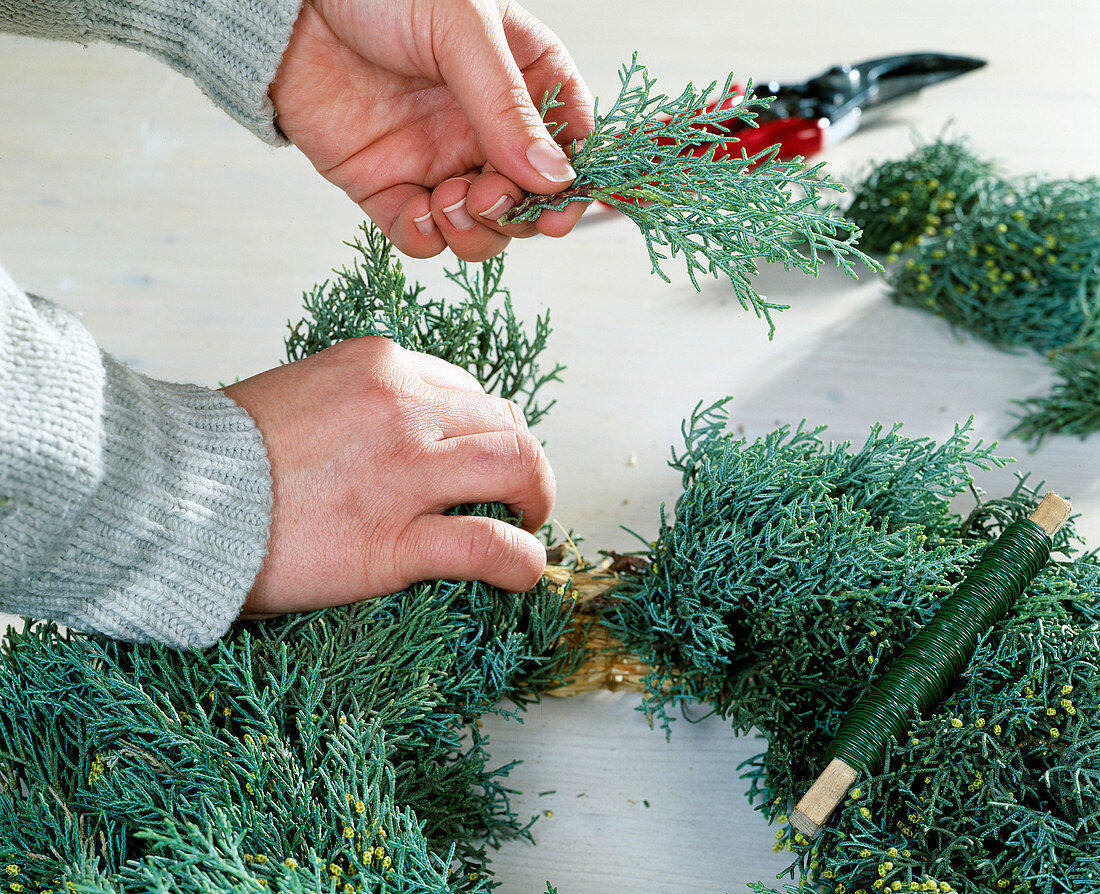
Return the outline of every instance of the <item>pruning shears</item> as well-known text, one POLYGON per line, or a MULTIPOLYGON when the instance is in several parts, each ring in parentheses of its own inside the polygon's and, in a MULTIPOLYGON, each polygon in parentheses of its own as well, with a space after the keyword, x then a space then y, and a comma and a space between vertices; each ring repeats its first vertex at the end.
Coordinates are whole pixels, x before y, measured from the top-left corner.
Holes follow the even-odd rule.
MULTIPOLYGON (((774 82, 752 85, 755 96, 773 96, 769 108, 758 110, 754 124, 733 120, 724 131, 702 125, 700 130, 713 136, 701 140, 697 151, 688 148, 683 155, 699 154, 713 150, 715 159, 745 153, 749 158, 776 146, 774 157, 780 159, 811 156, 851 135, 876 113, 918 93, 924 88, 983 67, 985 60, 972 57, 932 52, 919 52, 890 55, 850 65, 839 65, 803 82, 790 84, 774 82)), ((708 112, 732 107, 743 100, 744 88, 734 85, 721 100, 707 107, 708 112)))
POLYGON ((768 83, 754 86, 757 95, 774 97, 769 107, 757 114, 757 128, 740 122, 729 134, 737 139, 721 145, 718 152, 752 155, 778 144, 777 158, 783 159, 811 156, 851 135, 873 114, 903 99, 914 96, 922 89, 983 67, 986 61, 977 58, 929 52, 898 54, 869 60, 853 65, 838 65, 804 82, 793 84, 768 83))

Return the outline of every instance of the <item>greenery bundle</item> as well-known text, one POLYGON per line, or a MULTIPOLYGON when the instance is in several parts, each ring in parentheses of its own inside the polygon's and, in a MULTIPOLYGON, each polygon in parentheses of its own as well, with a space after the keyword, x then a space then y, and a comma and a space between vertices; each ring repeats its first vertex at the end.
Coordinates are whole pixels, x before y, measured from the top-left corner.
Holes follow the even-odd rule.
POLYGON ((894 297, 901 304, 928 309, 998 345, 1047 351, 1059 380, 1050 396, 1026 400, 1016 434, 1038 441, 1051 432, 1086 434, 1100 427, 1100 399, 1096 363, 1100 341, 1100 179, 1060 180, 1035 176, 1012 178, 999 174, 990 163, 977 157, 964 143, 940 140, 916 148, 908 157, 876 166, 856 192, 846 215, 864 230, 863 247, 886 254, 894 297))
POLYGON ((1021 402, 1023 412, 1014 431, 1021 436, 1038 442, 1049 433, 1077 434, 1083 438, 1100 428, 1100 320, 1091 319, 1080 336, 1068 344, 1059 347, 1050 353, 1049 360, 1057 378, 1049 395, 1029 398, 1021 402))
MULTIPOLYGON (((941 444, 875 428, 859 451, 822 441, 821 430, 781 429, 752 443, 726 433, 724 403, 696 412, 685 428, 685 448, 672 459, 685 478, 674 520, 664 519, 642 569, 626 574, 603 620, 625 647, 650 664, 643 707, 669 723, 671 707, 705 703, 740 731, 761 730, 769 747, 745 769, 751 795, 768 818, 782 822, 822 768, 821 758, 842 719, 1004 527, 1033 508, 1037 495, 1022 481, 1008 498, 983 502, 963 519, 949 508, 970 482, 970 468, 1003 463, 963 427, 941 444)), ((1049 564, 1020 600, 1008 622, 986 635, 962 680, 930 716, 912 718, 905 740, 890 747, 882 765, 864 778, 813 842, 787 826, 778 830, 776 847, 794 850, 799 887, 845 894, 903 891, 1073 894, 1100 889, 1100 560, 1091 553, 1049 564)), ((1055 548, 1071 552, 1072 531, 1062 532, 1055 548)))
POLYGON ((550 382, 559 381, 560 365, 544 373, 539 359, 550 333, 549 313, 537 316, 530 334, 515 316, 509 291, 502 285, 503 255, 473 267, 463 264, 444 275, 461 290, 462 301, 450 303, 426 296, 420 283, 409 284, 401 264, 392 257, 392 245, 375 226, 361 226, 362 237, 351 244, 358 254, 351 266, 334 272, 334 279, 315 286, 303 299, 307 316, 293 326, 285 344, 289 361, 298 360, 345 339, 370 335, 387 336, 408 349, 437 356, 472 373, 487 391, 520 404, 529 424, 536 425, 554 404, 541 402, 539 391, 550 382))

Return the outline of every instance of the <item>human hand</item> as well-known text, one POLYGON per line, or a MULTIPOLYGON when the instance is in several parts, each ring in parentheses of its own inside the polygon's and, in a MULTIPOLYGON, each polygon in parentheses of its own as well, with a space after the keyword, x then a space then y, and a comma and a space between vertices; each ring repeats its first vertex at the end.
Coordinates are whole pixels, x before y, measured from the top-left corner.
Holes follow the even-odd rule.
POLYGON ((245 604, 241 617, 252 618, 338 605, 399 590, 423 579, 479 579, 515 593, 535 585, 545 565, 545 549, 531 533, 546 523, 552 509, 556 483, 539 441, 529 433, 522 412, 514 403, 486 394, 471 374, 440 359, 403 349, 384 337, 363 337, 342 342, 317 354, 225 387, 224 392, 249 412, 263 436, 272 465, 274 500, 267 556, 245 604), (442 515, 452 506, 482 502, 501 502, 522 518, 523 529, 495 519, 442 515))
POLYGON ((270 91, 278 126, 328 180, 344 189, 402 252, 414 257, 431 257, 449 247, 461 259, 478 262, 501 252, 512 236, 566 235, 583 213, 584 203, 573 203, 560 212, 545 212, 536 222, 500 226, 496 220, 529 193, 558 193, 575 178, 564 153, 549 135, 532 101, 561 83, 556 118, 570 123, 558 137, 567 145, 586 136, 592 126, 593 99, 563 45, 543 24, 511 0, 306 0, 270 91))

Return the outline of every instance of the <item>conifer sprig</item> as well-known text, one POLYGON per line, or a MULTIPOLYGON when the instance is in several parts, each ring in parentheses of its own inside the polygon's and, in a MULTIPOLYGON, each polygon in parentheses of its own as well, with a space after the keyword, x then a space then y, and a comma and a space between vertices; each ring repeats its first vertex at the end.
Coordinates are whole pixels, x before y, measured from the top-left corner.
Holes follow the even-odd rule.
POLYGON ((409 284, 401 262, 393 256, 392 245, 378 229, 367 222, 361 226, 362 237, 347 244, 358 253, 350 266, 334 271, 334 278, 318 285, 303 296, 307 316, 291 326, 286 342, 288 359, 295 361, 348 338, 375 335, 387 336, 405 348, 437 356, 472 373, 487 391, 520 404, 530 425, 536 424, 552 408, 554 401, 543 402, 541 391, 548 383, 559 380, 564 367, 557 363, 545 372, 539 360, 551 331, 549 312, 537 316, 530 332, 515 315, 509 290, 502 283, 504 260, 502 255, 474 266, 460 261, 456 270, 446 271, 447 278, 460 289, 460 300, 451 303, 426 295, 421 283, 409 284))
MULTIPOLYGON (((755 126, 757 111, 768 108, 769 98, 752 96, 752 84, 741 94, 730 76, 716 95, 717 81, 699 90, 689 83, 677 98, 655 91, 656 81, 635 58, 620 71, 621 92, 602 116, 597 105, 595 129, 583 144, 575 145, 572 162, 578 177, 570 188, 554 196, 531 196, 506 215, 505 222, 534 220, 546 209, 560 209, 573 202, 599 200, 616 208, 636 224, 645 238, 653 272, 669 282, 661 262, 682 255, 691 282, 699 290, 699 275, 728 276, 740 303, 768 321, 769 335, 775 332, 771 312, 786 308, 759 294, 751 281, 763 260, 814 274, 825 256, 854 277, 853 260, 878 270, 878 264, 854 247, 859 228, 833 214, 833 205, 823 206, 825 193, 845 190, 823 173, 821 163, 807 169, 803 159, 778 160, 773 148, 754 155, 727 151, 734 138, 731 132, 740 125, 755 126)), ((556 90, 544 98, 543 115, 560 106, 556 90)))

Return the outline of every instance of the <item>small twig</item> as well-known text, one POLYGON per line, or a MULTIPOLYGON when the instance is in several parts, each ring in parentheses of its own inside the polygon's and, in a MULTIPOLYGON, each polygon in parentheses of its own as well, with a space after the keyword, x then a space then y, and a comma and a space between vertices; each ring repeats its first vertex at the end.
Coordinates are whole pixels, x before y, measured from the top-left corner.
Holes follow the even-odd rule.
POLYGON ((499 219, 499 223, 504 224, 514 223, 517 218, 533 208, 537 207, 543 210, 560 210, 566 205, 573 201, 592 198, 593 189, 586 187, 580 187, 567 189, 548 197, 540 194, 531 194, 499 219))

